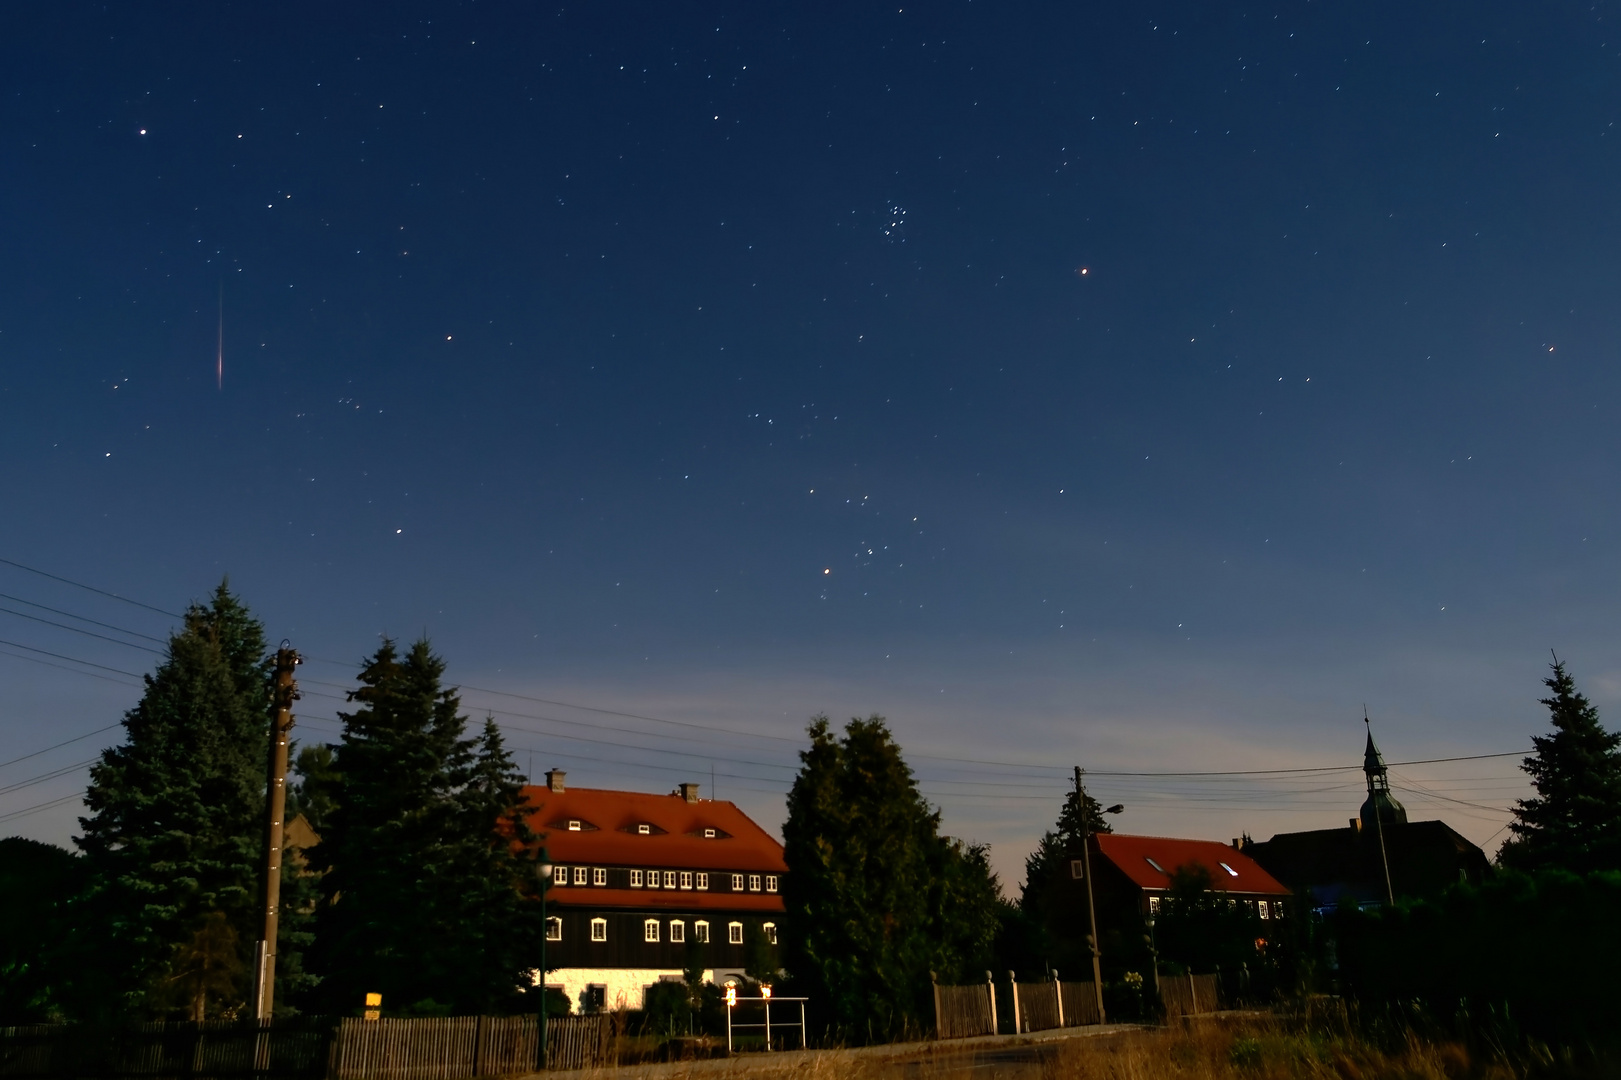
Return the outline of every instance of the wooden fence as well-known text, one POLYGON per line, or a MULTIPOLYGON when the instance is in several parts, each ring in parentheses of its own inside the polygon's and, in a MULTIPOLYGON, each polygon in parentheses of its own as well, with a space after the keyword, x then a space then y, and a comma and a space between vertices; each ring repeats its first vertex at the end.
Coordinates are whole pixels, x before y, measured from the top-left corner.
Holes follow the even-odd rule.
POLYGON ((45 1025, 0 1028, 0 1076, 12 1080, 55 1080, 59 1078, 107 1078, 138 1077, 150 1080, 254 1077, 266 1080, 319 1080, 327 1075, 332 1038, 331 1024, 211 1021, 200 1023, 152 1023, 114 1030, 73 1025, 45 1025))
MULTIPOLYGON (((0 1028, 0 1080, 118 1080, 123 1077, 150 1080, 452 1080, 531 1074, 538 1070, 539 1032, 535 1016, 318 1021, 276 1024, 251 1022, 155 1023, 120 1029, 95 1029, 63 1024, 0 1028)), ((553 1070, 593 1068, 613 1063, 615 1036, 611 1015, 554 1018, 547 1023, 547 1064, 553 1070)))
POLYGON ((997 1020, 992 983, 962 986, 934 985, 937 1038, 944 1039, 996 1034, 997 1020))
POLYGON ((1215 1012, 1223 1007, 1218 975, 1163 975, 1159 978, 1161 997, 1167 1016, 1188 1016, 1215 1012))
POLYGON ((1018 1030, 1022 1032, 1040 1031, 1066 1026, 1065 1018, 1061 1018, 1058 983, 1052 982, 1026 983, 1013 982, 1014 998, 1017 1006, 1018 1030))
POLYGON ((567 1070, 595 1068, 613 1064, 616 1033, 613 1024, 614 1018, 606 1014, 550 1019, 547 1024, 547 1069, 552 1070, 567 1070))
POLYGON ((1064 1026, 1080 1026, 1100 1023, 1097 995, 1092 980, 1073 982, 1059 982, 1064 1022, 1064 1026))

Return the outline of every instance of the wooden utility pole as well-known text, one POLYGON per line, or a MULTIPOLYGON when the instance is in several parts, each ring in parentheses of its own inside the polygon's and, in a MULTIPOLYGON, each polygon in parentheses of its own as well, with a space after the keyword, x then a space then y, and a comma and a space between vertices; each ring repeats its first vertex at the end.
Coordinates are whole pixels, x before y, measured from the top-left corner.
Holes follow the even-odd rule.
POLYGON ((1092 874, 1090 866, 1089 850, 1093 829, 1087 796, 1084 788, 1083 777, 1084 771, 1078 765, 1074 769, 1074 780, 1083 826, 1083 871, 1087 892, 1090 933, 1089 941, 1092 965, 1094 990, 1099 1024, 1106 1022, 1104 1008, 1101 975, 1101 968, 1092 874))
POLYGON ((289 734, 293 724, 292 703, 299 697, 293 671, 302 660, 285 640, 277 653, 273 688, 275 712, 270 731, 267 774, 265 850, 262 890, 264 916, 262 936, 255 949, 255 1016, 260 1020, 270 1020, 273 1009, 286 791, 286 780, 289 764, 289 734))

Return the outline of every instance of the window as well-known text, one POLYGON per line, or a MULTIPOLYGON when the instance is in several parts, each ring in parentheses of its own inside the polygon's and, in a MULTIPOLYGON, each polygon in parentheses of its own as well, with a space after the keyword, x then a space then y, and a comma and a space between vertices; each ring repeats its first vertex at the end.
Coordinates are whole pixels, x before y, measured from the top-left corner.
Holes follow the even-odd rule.
POLYGON ((647 919, 644 923, 644 941, 649 942, 658 942, 660 939, 659 926, 659 919, 647 919))
POLYGON ((634 869, 629 871, 630 882, 630 886, 634 888, 642 887, 643 883, 643 871, 634 869))
POLYGON ((1268 901, 1264 900, 1257 901, 1257 913, 1261 919, 1268 919, 1270 914, 1268 901))
POLYGON ((752 892, 758 892, 761 888, 761 875, 749 875, 749 890, 752 892))
POLYGON ((548 917, 546 927, 546 940, 551 941, 558 941, 562 940, 562 920, 558 917, 548 917))
POLYGON ((740 922, 730 922, 728 925, 728 939, 730 944, 743 944, 743 924, 740 922))
POLYGON ((690 872, 680 872, 680 888, 690 890, 693 886, 693 874, 690 872))
POLYGON ((573 869, 573 884, 578 885, 586 885, 588 880, 588 868, 583 866, 578 866, 573 869))
POLYGON ((777 944, 777 925, 771 922, 767 922, 763 924, 763 931, 768 942, 773 945, 777 944))
POLYGON ((637 827, 637 833, 640 835, 651 835, 651 826, 648 824, 639 824, 637 827))
POLYGON ((709 875, 704 872, 698 872, 695 876, 696 884, 696 888, 700 890, 707 890, 709 886, 709 875))
POLYGON ((1238 877, 1239 875, 1237 871, 1225 862, 1218 862, 1219 866, 1232 877, 1238 877))
POLYGON ((567 822, 567 831, 582 831, 582 822, 577 819, 572 819, 567 822))
POLYGON ((1167 872, 1153 859, 1145 856, 1145 861, 1155 870, 1163 874, 1167 872))
POLYGON ((650 870, 646 872, 647 887, 652 888, 658 888, 660 884, 660 872, 656 870, 650 870))
POLYGON ((592 872, 593 878, 592 884, 596 886, 605 886, 607 883, 607 872, 606 868, 594 868, 592 872))
POLYGON ((768 893, 775 893, 778 891, 778 877, 774 875, 768 875, 765 879, 765 888, 768 893))
POLYGON ((715 838, 717 834, 715 828, 705 828, 703 831, 703 838, 715 838))
POLYGON ((709 922, 701 920, 694 923, 694 940, 700 943, 706 944, 710 941, 709 932, 709 922))
POLYGON ((1151 915, 1157 915, 1159 911, 1161 902, 1161 898, 1157 896, 1149 897, 1149 911, 1151 915))
POLYGON ((672 889, 677 887, 677 877, 676 872, 670 871, 665 871, 663 877, 664 877, 663 886, 668 889, 672 889))
POLYGON ((568 867, 564 866, 555 866, 552 873, 552 882, 559 885, 567 885, 569 881, 569 876, 568 867))
POLYGON ((669 928, 669 940, 673 943, 681 943, 685 941, 685 925, 683 921, 679 920, 671 920, 669 928))
POLYGON ((603 984, 589 984, 585 989, 582 995, 582 1008, 584 1012, 593 1014, 603 1012, 606 1006, 606 998, 607 986, 603 984))
POLYGON ((591 939, 594 942, 605 942, 607 939, 607 924, 605 919, 601 918, 593 918, 590 923, 591 939))
POLYGON ((1083 860, 1070 860, 1071 876, 1073 880, 1084 880, 1085 874, 1085 864, 1083 860))
POLYGON ((734 873, 731 877, 731 890, 735 892, 743 890, 743 875, 734 873))

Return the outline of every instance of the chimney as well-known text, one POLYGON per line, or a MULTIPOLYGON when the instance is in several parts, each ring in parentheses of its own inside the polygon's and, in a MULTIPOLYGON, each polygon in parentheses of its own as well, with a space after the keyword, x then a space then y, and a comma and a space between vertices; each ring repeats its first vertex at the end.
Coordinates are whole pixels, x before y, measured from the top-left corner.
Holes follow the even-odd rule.
POLYGON ((565 792, 565 782, 566 774, 563 770, 553 769, 545 773, 547 787, 551 792, 560 794, 565 792))
POLYGON ((680 796, 688 803, 695 803, 699 801, 700 784, 696 783, 682 783, 678 785, 680 796))
POLYGON ((1357 832, 1361 832, 1362 821, 1357 817, 1349 818, 1350 825, 1353 830, 1357 832))
POLYGON ((1232 838, 1231 845, 1234 850, 1241 850, 1241 843, 1239 838, 1232 838))

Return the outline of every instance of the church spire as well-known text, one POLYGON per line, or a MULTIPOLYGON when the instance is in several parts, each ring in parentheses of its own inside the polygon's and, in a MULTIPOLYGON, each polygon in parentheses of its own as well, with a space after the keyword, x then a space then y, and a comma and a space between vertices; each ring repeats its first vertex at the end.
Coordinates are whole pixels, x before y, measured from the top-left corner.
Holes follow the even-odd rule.
POLYGON ((1405 824, 1407 820, 1405 808, 1391 794, 1388 776, 1388 768, 1371 735, 1371 724, 1365 712, 1364 720, 1367 727, 1367 735, 1364 758, 1364 771, 1367 781, 1368 797, 1361 808, 1360 818, 1364 827, 1374 827, 1376 823, 1389 824, 1405 824))

